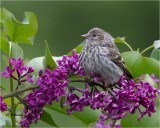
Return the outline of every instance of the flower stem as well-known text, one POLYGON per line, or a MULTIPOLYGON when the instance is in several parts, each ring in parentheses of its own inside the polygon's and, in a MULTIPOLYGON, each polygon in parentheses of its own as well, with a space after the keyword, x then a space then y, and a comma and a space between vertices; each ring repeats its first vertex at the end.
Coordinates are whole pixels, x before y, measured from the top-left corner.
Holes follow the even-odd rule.
POLYGON ((113 120, 111 127, 112 128, 114 128, 117 120, 113 120))
MULTIPOLYGON (((14 114, 15 116, 15 111, 14 102, 14 98, 15 97, 11 96, 11 108, 12 108, 10 113, 11 115, 12 127, 15 127, 16 125, 15 118, 14 114)), ((10 78, 10 92, 13 92, 13 80, 14 79, 10 78)))
POLYGON ((28 88, 19 89, 15 91, 8 93, 7 93, 2 96, 4 100, 5 99, 9 97, 13 97, 21 93, 31 90, 38 88, 40 86, 38 86, 34 85, 36 86, 26 87, 28 88))
POLYGON ((148 47, 141 52, 141 54, 143 54, 147 51, 153 49, 155 47, 152 45, 148 47))

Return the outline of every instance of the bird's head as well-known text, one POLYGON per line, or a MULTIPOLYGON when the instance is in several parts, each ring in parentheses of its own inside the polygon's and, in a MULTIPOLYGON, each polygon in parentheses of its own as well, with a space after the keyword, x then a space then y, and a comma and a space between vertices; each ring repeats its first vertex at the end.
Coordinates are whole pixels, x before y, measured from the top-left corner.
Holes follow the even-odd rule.
POLYGON ((110 38, 110 35, 106 32, 103 30, 99 28, 93 28, 86 34, 85 34, 81 36, 86 38, 86 42, 89 43, 96 43, 97 44, 103 42, 106 37, 109 36, 110 38))

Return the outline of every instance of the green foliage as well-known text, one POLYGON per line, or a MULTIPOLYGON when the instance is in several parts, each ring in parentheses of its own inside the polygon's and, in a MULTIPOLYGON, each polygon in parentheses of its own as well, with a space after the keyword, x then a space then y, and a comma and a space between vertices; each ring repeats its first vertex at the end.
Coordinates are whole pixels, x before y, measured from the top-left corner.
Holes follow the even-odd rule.
POLYGON ((5 89, 4 85, 0 84, 0 88, 3 90, 6 90, 6 87, 5 89))
POLYGON ((100 110, 94 110, 88 107, 85 107, 83 111, 79 112, 73 112, 73 114, 72 115, 83 122, 84 124, 88 125, 97 121, 99 117, 100 113, 100 110))
POLYGON ((144 74, 153 74, 151 73, 159 75, 160 63, 160 62, 154 59, 146 57, 141 56, 141 54, 139 52, 135 51, 129 51, 131 52, 126 52, 122 53, 122 57, 123 57, 125 62, 127 66, 127 67, 134 77, 137 77, 144 74))
POLYGON ((47 68, 52 70, 56 68, 57 66, 57 65, 53 58, 52 57, 51 52, 50 54, 49 48, 47 43, 46 41, 45 52, 45 56, 43 60, 44 69, 46 69, 47 68))
POLYGON ((12 42, 17 44, 20 43, 33 44, 34 35, 37 33, 38 25, 37 19, 34 13, 30 12, 25 12, 24 18, 22 22, 18 21, 11 12, 10 12, 4 8, 2 8, 0 9, 1 17, 0 23, 1 31, 1 40, 0 44, 2 51, 3 51, 8 54, 9 50, 9 42, 12 42))
MULTIPOLYGON (((81 52, 83 48, 86 43, 86 41, 83 41, 81 44, 74 48, 78 54, 79 53, 81 52)), ((71 51, 66 55, 72 55, 72 49, 71 51)))
POLYGON ((120 43, 125 45, 132 51, 133 51, 132 47, 126 42, 125 43, 125 38, 122 38, 118 37, 113 41, 116 43, 120 43))
POLYGON ((52 126, 58 127, 56 123, 54 121, 51 116, 48 112, 44 110, 42 116, 41 115, 41 120, 52 126))
POLYGON ((72 115, 69 115, 65 112, 67 111, 62 110, 60 106, 59 107, 59 103, 55 103, 52 105, 45 105, 47 106, 43 109, 46 110, 49 114, 50 112, 50 114, 56 123, 59 127, 72 127, 76 126, 77 128, 77 126, 82 127, 86 126, 86 124, 78 118, 71 114, 72 115))
POLYGON ((8 51, 10 51, 9 56, 9 58, 12 58, 13 57, 17 59, 21 57, 22 59, 23 57, 23 51, 21 47, 14 43, 10 42, 9 41, 10 46, 10 50, 8 51))
POLYGON ((144 80, 145 81, 150 83, 153 87, 158 88, 159 85, 152 79, 150 75, 146 74, 144 80))
POLYGON ((156 113, 152 114, 152 115, 151 117, 145 116, 139 121, 138 120, 139 112, 134 113, 133 115, 129 114, 128 115, 126 118, 121 119, 121 123, 122 127, 131 127, 129 128, 135 127, 133 128, 138 127, 146 127, 151 128, 159 126, 159 118, 160 108, 158 107, 156 107, 157 111, 156 113))
POLYGON ((27 64, 27 66, 30 66, 34 68, 34 73, 37 75, 39 71, 39 70, 43 70, 44 69, 43 65, 43 61, 44 57, 38 57, 31 59, 27 64))
MULTIPOLYGON (((79 121, 80 121, 87 126, 88 126, 92 123, 96 122, 98 120, 100 113, 100 111, 98 110, 94 110, 94 112, 91 108, 87 107, 85 108, 84 109, 84 110, 80 112, 73 112, 70 116, 75 119, 79 121)), ((68 116, 67 112, 66 114, 66 109, 63 110, 58 103, 54 103, 54 105, 50 106, 51 105, 46 105, 46 107, 52 111, 53 110, 64 115, 68 116)))
POLYGON ((157 48, 153 49, 153 50, 150 57, 155 59, 159 61, 160 61, 160 49, 155 49, 157 48))
MULTIPOLYGON (((44 70, 45 69, 44 64, 44 57, 38 57, 31 59, 28 63, 27 65, 33 67, 35 70, 35 72, 33 73, 37 74, 39 70, 44 70)), ((62 58, 60 57, 58 57, 52 56, 53 59, 56 65, 57 65, 56 61, 62 58)), ((55 67, 54 65, 53 67, 55 67)), ((49 62, 50 64, 50 61, 49 62)))

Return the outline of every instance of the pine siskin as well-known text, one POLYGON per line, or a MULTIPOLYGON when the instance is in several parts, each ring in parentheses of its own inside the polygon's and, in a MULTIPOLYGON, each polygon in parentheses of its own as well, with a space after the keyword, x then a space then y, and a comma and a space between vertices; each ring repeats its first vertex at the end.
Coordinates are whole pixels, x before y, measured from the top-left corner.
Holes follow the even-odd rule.
POLYGON ((118 49, 114 42, 114 39, 110 34, 99 28, 92 28, 87 34, 83 35, 82 36, 86 38, 86 45, 82 51, 81 50, 79 61, 80 59, 80 64, 83 68, 87 75, 92 75, 93 72, 96 75, 100 75, 102 79, 102 83, 103 81, 106 85, 110 84, 114 84, 118 82, 122 75, 123 76, 125 74, 130 78, 132 78, 132 76, 128 70, 127 69, 122 58, 118 49))

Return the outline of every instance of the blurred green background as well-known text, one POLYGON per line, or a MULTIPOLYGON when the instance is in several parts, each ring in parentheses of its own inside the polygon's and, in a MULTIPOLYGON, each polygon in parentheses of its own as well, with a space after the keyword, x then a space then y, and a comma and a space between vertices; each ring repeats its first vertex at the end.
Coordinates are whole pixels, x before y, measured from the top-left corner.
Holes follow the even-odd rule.
MULTIPOLYGON (((72 49, 81 43, 84 39, 80 35, 87 33, 91 28, 95 27, 99 27, 110 33, 114 37, 126 37, 126 41, 132 46, 134 50, 140 49, 141 50, 151 45, 154 41, 159 39, 159 1, 130 1, 92 1, 88 2, 82 1, 58 1, 1 1, 2 6, 14 14, 17 19, 22 20, 24 12, 29 11, 34 12, 36 15, 39 23, 38 32, 35 38, 34 46, 24 44, 20 44, 24 51, 24 59, 31 59, 40 56, 44 56, 44 50, 45 40, 47 40, 49 46, 51 51, 52 55, 59 56, 69 52, 72 49)), ((83 127, 84 125, 80 122, 70 117, 62 115, 54 111, 49 111, 56 122, 62 126, 68 127, 79 126, 83 127)), ((122 53, 123 52, 129 50, 124 46, 118 43, 118 47, 122 53)), ((46 126, 43 121, 37 124, 32 126, 46 126)), ((2 83, 7 87, 7 79, 2 78, 2 83)), ((4 60, 2 62, 1 67, 3 72, 5 65, 4 60)), ((149 56, 149 51, 148 54, 144 54, 149 56)))
MULTIPOLYGON (((47 40, 51 51, 54 56, 62 55, 66 53, 75 47, 84 40, 80 35, 87 33, 91 28, 95 27, 99 27, 110 33, 114 37, 126 37, 126 40, 136 51, 138 47, 142 50, 153 43, 153 41, 159 39, 159 1, 129 1, 82 1, 28 1, 2 1, 2 6, 13 13, 17 19, 22 20, 24 11, 31 11, 35 13, 38 19, 39 25, 38 32, 35 38, 34 46, 23 44, 19 44, 24 48, 25 58, 30 59, 39 56, 44 56, 44 40, 47 40)), ((121 52, 128 50, 125 46, 119 45, 118 46, 121 52)))

